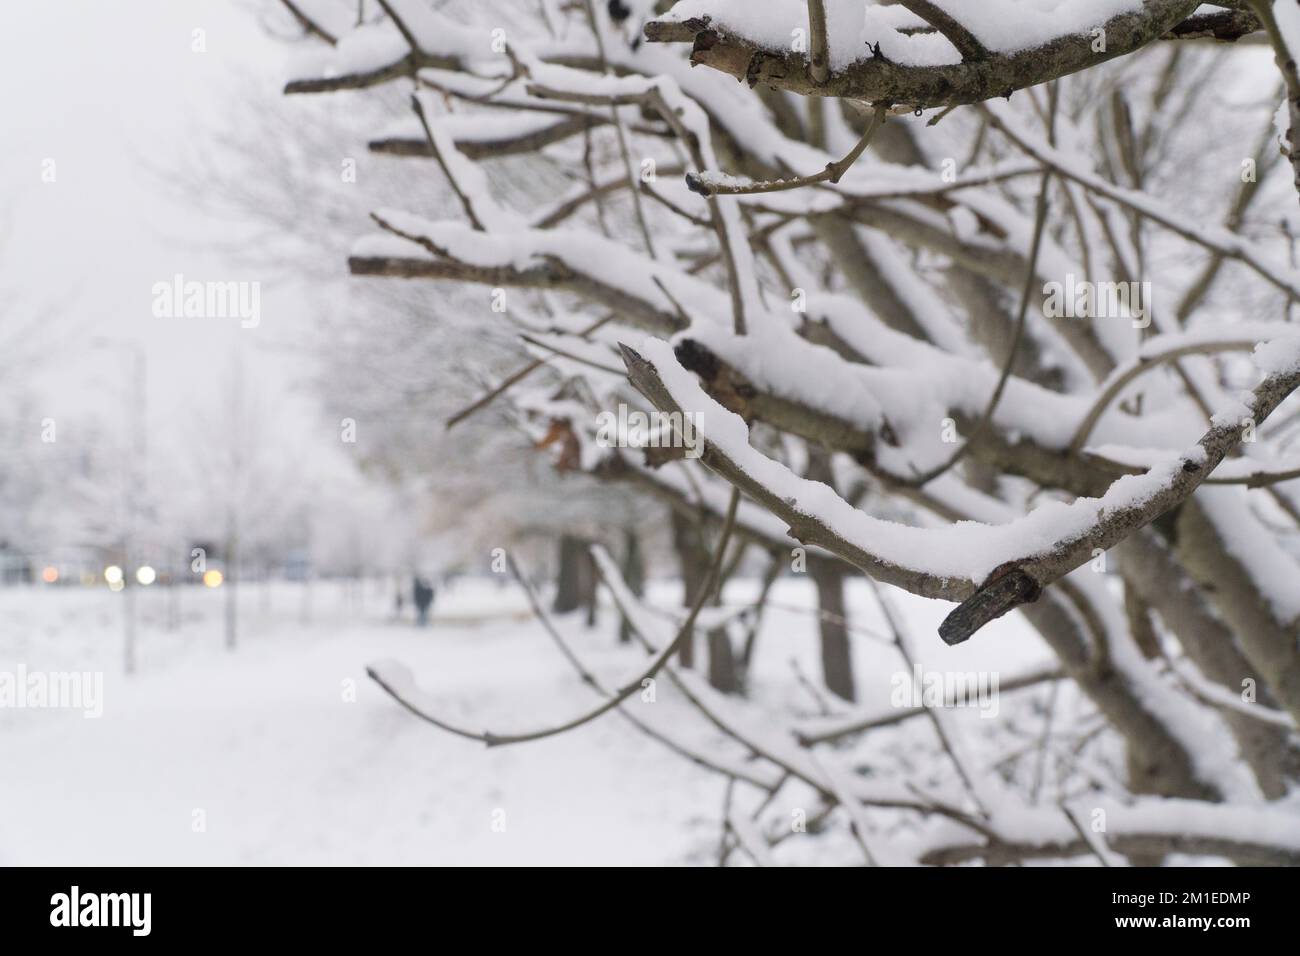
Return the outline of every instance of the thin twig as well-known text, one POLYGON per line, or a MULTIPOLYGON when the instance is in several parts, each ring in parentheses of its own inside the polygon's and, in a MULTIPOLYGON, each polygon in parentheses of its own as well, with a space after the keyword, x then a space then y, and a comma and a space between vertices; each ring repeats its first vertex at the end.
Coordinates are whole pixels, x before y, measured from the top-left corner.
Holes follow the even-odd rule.
MULTIPOLYGON (((950 737, 942 721, 934 710, 922 701, 922 705, 931 721, 941 745, 949 757, 973 802, 983 816, 988 817, 987 808, 983 807, 974 779, 957 753, 955 743, 950 737)), ((881 587, 873 578, 867 577, 881 611, 895 638, 896 646, 908 670, 914 670, 915 663, 903 625, 881 587)))
POLYGON ((955 18, 928 0, 898 0, 899 4, 928 23, 953 44, 964 60, 979 60, 988 58, 989 52, 973 33, 955 18))
POLYGON ((1033 236, 1012 340, 997 383, 980 417, 963 443, 946 461, 926 472, 900 482, 911 487, 921 487, 945 473, 961 461, 990 426, 992 418, 1007 385, 1023 338, 1037 271, 1037 265, 1047 214, 1050 173, 1044 171, 1036 205, 1033 236))
MULTIPOLYGON (((615 129, 620 153, 624 166, 635 215, 647 252, 651 259, 658 258, 639 193, 635 186, 635 174, 628 144, 627 134, 615 103, 610 103, 609 108, 612 123, 615 129)), ((588 21, 596 43, 602 74, 608 74, 609 70, 604 43, 592 0, 586 0, 586 10, 588 21)))
POLYGON ((461 188, 459 183, 437 145, 423 108, 417 94, 412 93, 410 99, 412 108, 420 123, 430 150, 460 202, 473 227, 478 231, 485 231, 485 226, 477 214, 469 197, 461 188))
POLYGON ((676 215, 684 219, 696 227, 711 228, 711 223, 707 220, 692 214, 654 190, 649 184, 643 181, 639 185, 639 190, 649 197, 657 202, 676 215))
MULTIPOLYGON (((499 384, 487 393, 447 419, 445 426, 448 430, 492 402, 510 388, 539 368, 546 364, 548 360, 539 358, 533 360, 509 375, 499 384)), ((590 325, 577 334, 581 337, 586 337, 618 317, 615 313, 610 313, 590 325)))
POLYGON ((395 12, 387 0, 377 0, 380 6, 392 21, 399 32, 405 40, 413 53, 420 54, 422 51, 418 41, 412 32, 404 22, 395 12))
POLYGON ((625 370, 601 364, 595 361, 582 357, 526 334, 521 334, 520 339, 527 343, 546 350, 561 358, 567 359, 600 371, 606 372, 621 378, 625 376, 625 370))
POLYGON ((1183 345, 1153 356, 1142 356, 1128 368, 1116 375, 1097 397, 1071 438, 1068 448, 1071 455, 1077 455, 1083 447, 1101 416, 1128 384, 1138 377, 1159 366, 1189 355, 1205 355, 1228 351, 1251 351, 1258 345, 1258 338, 1239 339, 1235 338, 1183 345))
POLYGON ((829 76, 829 57, 826 13, 824 0, 808 0, 809 32, 809 72, 816 84, 824 84, 829 76))
POLYGON ((888 113, 888 104, 878 104, 864 133, 852 150, 842 159, 828 163, 824 169, 817 173, 794 178, 743 183, 726 183, 713 181, 706 173, 696 174, 688 173, 686 177, 688 188, 706 197, 761 194, 795 189, 824 182, 837 183, 863 153, 884 121, 888 113))
POLYGON ((330 33, 308 16, 291 0, 281 0, 282 5, 286 7, 308 34, 316 36, 331 46, 337 46, 337 38, 330 33))
MULTIPOLYGON (((560 633, 550 616, 544 609, 536 593, 526 576, 522 574, 511 556, 507 556, 507 567, 511 574, 524 592, 532 611, 561 653, 576 671, 582 681, 590 686, 597 692, 607 697, 611 694, 585 665, 560 633)), ((774 785, 756 776, 744 775, 742 770, 723 767, 696 751, 663 734, 635 716, 630 710, 619 706, 618 711, 635 727, 652 739, 699 766, 725 776, 730 786, 740 779, 770 793, 774 785)))

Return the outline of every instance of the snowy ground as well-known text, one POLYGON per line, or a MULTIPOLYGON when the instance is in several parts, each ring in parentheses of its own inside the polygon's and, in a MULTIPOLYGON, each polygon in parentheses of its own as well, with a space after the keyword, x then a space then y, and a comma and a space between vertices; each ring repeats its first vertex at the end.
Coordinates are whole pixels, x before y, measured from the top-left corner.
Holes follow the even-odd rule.
MULTIPOLYGON (((233 655, 222 648, 220 592, 184 588, 180 627, 167 629, 167 593, 157 588, 142 593, 141 673, 121 676, 121 596, 96 588, 0 588, 0 670, 104 670, 104 716, 90 720, 73 711, 0 709, 0 745, 11 773, 0 776, 0 864, 669 864, 714 862, 724 782, 643 736, 615 714, 559 738, 494 750, 441 733, 402 710, 363 674, 366 663, 387 657, 405 661, 454 721, 498 731, 536 727, 583 711, 594 700, 533 621, 515 587, 468 579, 440 595, 434 626, 425 632, 391 618, 391 593, 385 585, 313 586, 310 621, 304 621, 302 586, 249 587, 242 596, 241 646, 233 655)), ((806 611, 812 592, 806 581, 789 581, 774 594, 780 605, 763 631, 757 668, 758 693, 799 705, 801 691, 791 676, 790 659, 816 678, 816 635, 806 611)), ((977 650, 946 648, 932 635, 945 607, 900 597, 925 646, 927 667, 1017 671, 1044 658, 1041 646, 1015 620, 989 634, 977 650)), ((613 681, 636 672, 645 659, 615 644, 616 619, 609 609, 591 632, 576 617, 560 621, 582 654, 613 681)), ((863 703, 885 704, 897 661, 886 646, 862 635, 854 640, 863 703)), ((851 591, 852 603, 863 626, 879 628, 867 591, 851 591)), ((697 736, 710 731, 665 693, 659 705, 676 709, 697 736)), ((727 598, 743 600, 743 584, 727 598)))

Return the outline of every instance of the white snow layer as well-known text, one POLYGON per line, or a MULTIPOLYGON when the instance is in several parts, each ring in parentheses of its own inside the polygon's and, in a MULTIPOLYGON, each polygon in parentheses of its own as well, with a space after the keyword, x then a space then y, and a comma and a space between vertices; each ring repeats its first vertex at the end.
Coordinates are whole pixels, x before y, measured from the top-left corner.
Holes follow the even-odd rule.
MULTIPOLYGON (((1086 34, 1117 16, 1141 10, 1141 0, 1090 0, 1086 3, 1059 0, 934 0, 935 5, 957 19, 990 51, 1008 54, 1039 46, 1061 36, 1086 34)), ((924 21, 900 6, 867 5, 863 0, 832 0, 827 5, 829 51, 831 70, 841 71, 854 62, 871 58, 874 45, 879 43, 882 55, 893 63, 910 66, 933 66, 960 62, 960 56, 950 42, 939 33, 902 34, 899 29, 925 26, 924 21)), ((791 50, 800 39, 807 49, 808 15, 806 0, 681 0, 665 19, 685 20, 709 15, 712 25, 771 50, 791 50)))

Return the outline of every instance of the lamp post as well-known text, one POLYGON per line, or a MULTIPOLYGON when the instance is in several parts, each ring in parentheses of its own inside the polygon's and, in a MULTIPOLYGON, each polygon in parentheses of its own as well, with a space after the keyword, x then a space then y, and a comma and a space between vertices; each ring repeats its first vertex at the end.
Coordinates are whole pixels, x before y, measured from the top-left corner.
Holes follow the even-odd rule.
POLYGON ((139 342, 95 337, 89 341, 93 348, 122 349, 127 356, 130 394, 129 405, 132 422, 130 448, 123 458, 123 474, 126 511, 123 532, 122 556, 124 569, 124 667, 127 674, 135 673, 137 658, 137 621, 136 588, 130 569, 135 560, 135 540, 144 481, 147 475, 145 464, 147 449, 146 354, 139 342))

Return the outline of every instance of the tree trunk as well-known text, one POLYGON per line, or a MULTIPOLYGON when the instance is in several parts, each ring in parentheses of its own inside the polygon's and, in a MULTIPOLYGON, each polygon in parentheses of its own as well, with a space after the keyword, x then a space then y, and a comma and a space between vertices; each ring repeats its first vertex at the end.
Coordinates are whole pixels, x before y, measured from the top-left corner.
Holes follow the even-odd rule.
POLYGON ((809 570, 816 587, 818 599, 820 640, 823 680, 828 690, 847 701, 855 701, 855 686, 849 637, 846 627, 846 611, 844 595, 845 573, 831 561, 809 559, 809 570))
POLYGON ((574 536, 564 534, 559 540, 556 593, 552 609, 555 614, 565 614, 581 608, 584 602, 583 573, 582 567, 586 558, 586 552, 582 541, 574 536))
POLYGON ((784 556, 779 552, 773 551, 769 556, 769 565, 765 572, 739 660, 740 680, 743 694, 748 686, 756 642, 760 632, 766 607, 772 588, 784 567, 784 556))
POLYGON ((711 686, 723 693, 731 694, 739 692, 740 684, 734 649, 726 626, 721 626, 708 632, 707 637, 708 655, 708 676, 711 686))
MULTIPOLYGON (((709 554, 704 542, 701 525, 674 509, 670 511, 673 545, 678 560, 679 570, 683 583, 683 607, 692 607, 706 579, 709 565, 709 554)), ((688 669, 694 665, 694 634, 690 634, 683 643, 679 655, 679 663, 688 669)))
MULTIPOLYGON (((1179 564, 1166 541, 1148 529, 1131 536, 1116 550, 1127 589, 1131 588, 1159 614, 1165 626, 1174 633, 1185 653, 1207 679, 1240 692, 1242 679, 1254 672, 1228 625, 1214 612, 1208 594, 1194 585, 1188 571, 1179 564)), ((1221 715, 1237 739, 1243 758, 1249 763, 1266 798, 1275 799, 1286 793, 1286 778, 1295 772, 1295 758, 1288 743, 1287 728, 1267 724, 1249 715, 1225 709, 1221 715)), ((1259 699, 1264 706, 1278 706, 1267 686, 1258 687, 1259 699)))
MULTIPOLYGON (((640 537, 634 528, 625 528, 624 533, 624 558, 621 570, 625 582, 634 595, 638 597, 643 596, 645 579, 643 557, 640 544, 640 537)), ((630 643, 632 639, 632 629, 629 620, 624 616, 621 620, 619 634, 619 643, 630 643)))
POLYGON ((580 575, 583 607, 586 611, 585 623, 587 628, 595 628, 597 621, 597 577, 593 560, 587 547, 584 545, 580 569, 580 575))
MULTIPOLYGON (((847 630, 844 591, 845 573, 839 564, 831 561, 809 558, 808 569, 817 590, 823 682, 830 691, 846 701, 856 700, 849 637, 847 630)), ((811 480, 821 482, 833 488, 834 484, 829 455, 822 449, 810 447, 807 477, 811 480)))

